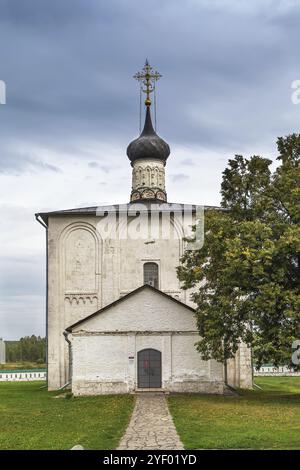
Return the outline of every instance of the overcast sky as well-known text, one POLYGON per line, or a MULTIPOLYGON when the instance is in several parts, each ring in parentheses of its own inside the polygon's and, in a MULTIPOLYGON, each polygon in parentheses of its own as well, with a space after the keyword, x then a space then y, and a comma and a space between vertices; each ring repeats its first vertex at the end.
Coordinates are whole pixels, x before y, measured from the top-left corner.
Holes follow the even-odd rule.
POLYGON ((219 204, 221 174, 229 158, 236 154, 259 154, 276 159, 276 136, 300 131, 300 107, 291 102, 291 82, 300 79, 299 41, 300 2, 296 0, 151 0, 0 0, 0 78, 7 86, 6 105, 0 105, 0 204, 1 211, 0 336, 13 340, 25 334, 45 334, 45 231, 34 219, 34 212, 108 203, 128 202, 131 182, 131 169, 126 154, 127 144, 138 135, 139 117, 139 101, 138 86, 131 76, 142 67, 146 57, 163 76, 158 85, 157 108, 158 133, 169 143, 171 150, 166 169, 168 199, 173 202, 192 202, 202 204, 219 204))

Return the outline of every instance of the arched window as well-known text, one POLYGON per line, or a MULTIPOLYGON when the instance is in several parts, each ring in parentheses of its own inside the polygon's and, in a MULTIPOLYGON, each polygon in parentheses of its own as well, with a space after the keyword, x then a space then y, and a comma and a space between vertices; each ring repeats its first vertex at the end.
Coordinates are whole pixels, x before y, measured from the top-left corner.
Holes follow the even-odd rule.
POLYGON ((156 263, 152 262, 148 262, 144 264, 144 284, 148 284, 152 286, 153 287, 158 288, 158 266, 156 263))

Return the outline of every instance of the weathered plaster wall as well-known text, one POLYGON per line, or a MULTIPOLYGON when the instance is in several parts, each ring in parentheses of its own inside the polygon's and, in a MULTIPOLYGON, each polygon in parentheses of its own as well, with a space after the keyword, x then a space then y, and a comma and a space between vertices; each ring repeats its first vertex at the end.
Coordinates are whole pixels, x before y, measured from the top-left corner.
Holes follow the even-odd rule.
POLYGON ((162 354, 162 388, 167 391, 184 392, 223 393, 224 389, 222 367, 218 367, 211 378, 210 371, 210 362, 203 364, 197 352, 191 348, 195 338, 192 333, 180 337, 180 348, 177 350, 178 342, 177 333, 169 333, 148 335, 140 333, 116 334, 98 334, 92 335, 74 335, 72 339, 73 363, 73 371, 72 392, 76 395, 92 395, 106 393, 127 393, 137 389, 137 357, 138 351, 148 348, 158 349, 162 354), (181 356, 183 350, 190 350, 190 355, 186 363, 186 368, 182 367, 181 356))
POLYGON ((249 349, 245 343, 241 343, 235 358, 228 361, 227 370, 227 376, 228 384, 234 387, 249 389, 253 388, 253 373, 252 366, 251 349, 249 349))
POLYGON ((218 393, 222 393, 224 389, 223 382, 223 366, 213 361, 202 361, 195 347, 198 336, 194 313, 183 305, 178 304, 154 291, 145 288, 77 326, 69 336, 72 342, 73 366, 73 373, 72 390, 75 395, 106 393, 124 393, 137 389, 137 356, 139 351, 149 348, 160 350, 162 357, 162 388, 171 391, 180 391, 218 393))
POLYGON ((157 159, 150 160, 150 159, 139 159, 133 162, 132 179, 132 186, 131 199, 132 201, 144 198, 153 199, 155 198, 163 201, 167 200, 165 189, 165 170, 164 163, 157 159))
MULTIPOLYGON (((144 220, 141 225, 144 231, 146 225, 146 235, 142 238, 133 239, 103 236, 97 229, 103 218, 94 216, 56 216, 49 216, 48 245, 49 256, 48 261, 48 375, 49 390, 57 389, 68 381, 69 362, 68 347, 63 335, 64 330, 70 325, 125 295, 143 284, 143 264, 148 261, 157 262, 159 269, 159 289, 189 305, 193 305, 189 298, 189 292, 182 291, 176 274, 176 269, 183 251, 182 233, 179 222, 168 219, 152 219, 151 230, 144 220), (153 237, 153 232, 161 235, 160 239, 153 237), (169 233, 169 237, 164 236, 169 233)), ((250 352, 245 349, 233 364, 231 373, 237 386, 248 386, 253 379, 249 369, 250 352)), ((116 226, 118 231, 131 229, 134 234, 134 226, 137 222, 130 217, 116 226)), ((159 310, 164 322, 161 331, 167 331, 168 315, 168 308, 165 304, 163 309, 159 310)), ((147 329, 156 324, 154 307, 147 318, 147 329)), ((210 380, 213 380, 214 374, 219 374, 219 364, 214 371, 214 366, 210 366, 210 380)), ((180 315, 176 320, 176 331, 180 330, 182 319, 180 315)), ((134 311, 130 315, 131 326, 135 325, 134 311)), ((143 302, 138 309, 143 309, 143 302)), ((146 325, 139 325, 145 329, 146 325)))
POLYGON ((165 191, 165 169, 164 164, 162 161, 155 159, 151 160, 147 159, 146 160, 140 159, 134 162, 132 173, 132 190, 147 188, 158 188, 165 191))
MULTIPOLYGON (((143 264, 148 261, 155 261, 159 267, 159 289, 191 305, 188 294, 180 290, 180 285, 176 275, 176 268, 183 250, 183 245, 178 228, 174 229, 174 224, 167 219, 161 220, 152 219, 151 229, 149 224, 143 238, 133 239, 112 236, 106 238, 102 236, 101 227, 104 217, 86 216, 81 217, 68 215, 68 216, 49 216, 48 245, 48 281, 49 285, 48 296, 48 333, 49 389, 56 389, 66 383, 68 379, 68 349, 62 333, 65 328, 135 289, 143 284, 143 264), (171 231, 173 235, 167 239, 163 236, 153 242, 153 230, 157 233, 167 233, 171 231)), ((131 237, 135 233, 134 223, 138 223, 131 217, 117 224, 117 230, 121 231, 131 226, 131 237)), ((145 223, 141 224, 145 230, 145 223)))
POLYGON ((130 296, 126 297, 124 300, 115 304, 108 309, 93 317, 84 321, 74 328, 74 332, 83 331, 96 332, 127 331, 145 332, 170 331, 196 331, 194 312, 183 305, 164 296, 149 288, 145 288, 130 296))

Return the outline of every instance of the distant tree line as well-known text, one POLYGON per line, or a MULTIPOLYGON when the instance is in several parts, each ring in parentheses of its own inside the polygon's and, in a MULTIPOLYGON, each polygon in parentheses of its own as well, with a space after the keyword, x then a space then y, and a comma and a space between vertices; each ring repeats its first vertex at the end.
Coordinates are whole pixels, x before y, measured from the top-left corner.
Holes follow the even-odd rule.
POLYGON ((39 336, 32 335, 23 337, 18 341, 6 341, 6 362, 22 362, 24 361, 41 363, 41 364, 46 362, 46 339, 39 336))

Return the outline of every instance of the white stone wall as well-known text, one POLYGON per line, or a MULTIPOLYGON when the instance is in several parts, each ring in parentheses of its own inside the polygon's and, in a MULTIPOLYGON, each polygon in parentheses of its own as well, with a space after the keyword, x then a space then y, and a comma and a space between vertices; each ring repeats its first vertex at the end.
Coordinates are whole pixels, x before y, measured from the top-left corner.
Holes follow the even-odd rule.
POLYGON ((0 364, 4 364, 6 361, 6 346, 5 342, 1 337, 0 340, 0 364))
POLYGON ((74 335, 72 339, 73 369, 72 391, 75 396, 84 395, 92 395, 110 393, 127 393, 137 389, 137 352, 147 348, 159 350, 162 354, 162 388, 167 391, 184 392, 223 393, 224 389, 223 378, 223 370, 220 364, 210 376, 210 361, 203 363, 195 349, 191 348, 196 338, 196 334, 191 333, 180 337, 180 348, 178 349, 178 340, 176 332, 160 334, 152 335, 132 333, 124 334, 116 334, 74 335), (186 363, 182 362, 182 350, 190 351, 189 357, 186 363))
MULTIPOLYGON (((143 284, 143 264, 150 261, 157 263, 159 270, 159 289, 189 305, 194 306, 190 300, 190 292, 182 291, 176 273, 176 269, 184 249, 181 227, 179 220, 171 220, 167 217, 152 219, 152 232, 148 226, 146 236, 136 239, 110 237, 105 239, 96 229, 103 217, 83 215, 57 215, 49 216, 48 241, 48 384, 51 391, 64 385, 69 379, 69 363, 68 346, 63 335, 64 330, 70 325, 125 295, 143 284), (164 234, 169 232, 171 236, 165 238, 164 234), (160 238, 154 237, 158 233, 160 238)), ((243 354, 242 360, 238 359, 232 366, 236 384, 249 383, 252 378, 249 368, 248 353, 243 354), (240 376, 240 366, 244 371, 240 376)), ((117 225, 118 231, 131 229, 137 222, 131 217, 117 225)), ((150 315, 147 319, 149 324, 155 324, 154 318, 150 315)), ((180 329, 180 318, 176 326, 176 330, 180 329)), ((133 326, 135 320, 134 315, 131 319, 133 326)), ((140 226, 145 227, 144 220, 140 226)), ((213 369, 211 369, 211 379, 213 376, 213 369)))
POLYGON ((139 351, 150 348, 160 351, 162 356, 162 388, 167 391, 192 392, 223 393, 224 388, 223 379, 223 366, 213 361, 202 361, 195 347, 198 336, 194 314, 191 310, 149 289, 145 288, 77 326, 69 336, 72 343, 73 371, 72 376, 72 390, 75 395, 80 395, 108 393, 127 393, 137 388, 137 357, 139 351))
POLYGON ((87 331, 91 333, 98 332, 129 332, 133 331, 142 333, 145 332, 169 332, 173 331, 196 332, 196 325, 193 311, 165 296, 158 293, 152 289, 147 287, 130 296, 126 297, 123 301, 119 302, 95 316, 82 322, 73 329, 74 333, 79 333, 82 331, 87 331))
POLYGON ((132 179, 131 201, 136 201, 142 199, 158 199, 165 202, 167 200, 165 188, 165 169, 164 164, 162 161, 155 159, 152 160, 148 159, 139 159, 133 162, 132 179))
MULTIPOLYGON (((50 216, 48 224, 48 356, 49 389, 56 389, 68 382, 68 349, 62 333, 65 328, 135 289, 143 284, 143 264, 148 261, 155 261, 159 267, 159 289, 187 303, 191 304, 188 293, 182 291, 176 273, 176 269, 183 251, 183 243, 181 239, 178 226, 167 219, 154 221, 152 226, 157 225, 158 234, 164 232, 170 226, 175 235, 169 239, 158 239, 153 242, 153 234, 150 229, 144 238, 140 239, 103 239, 97 229, 97 224, 104 218, 93 216, 50 216)), ((130 226, 125 218, 119 229, 130 226)), ((131 223, 136 223, 130 218, 131 223)))
POLYGON ((158 188, 165 191, 165 169, 164 164, 162 161, 155 159, 151 160, 147 159, 146 160, 140 159, 135 161, 133 165, 132 176, 132 190, 147 188, 158 188))
POLYGON ((245 343, 241 343, 235 358, 229 360, 227 364, 227 378, 229 386, 248 389, 253 389, 253 374, 251 353, 251 349, 249 349, 245 343))

